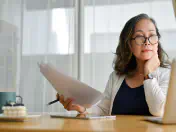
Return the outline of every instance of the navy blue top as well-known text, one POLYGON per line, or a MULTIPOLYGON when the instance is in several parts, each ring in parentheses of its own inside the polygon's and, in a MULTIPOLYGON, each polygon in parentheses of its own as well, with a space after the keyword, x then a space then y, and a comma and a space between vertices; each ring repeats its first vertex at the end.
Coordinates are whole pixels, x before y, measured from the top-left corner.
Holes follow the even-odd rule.
POLYGON ((147 103, 145 99, 144 86, 142 85, 138 87, 134 88, 130 88, 126 83, 125 78, 122 84, 117 93, 113 103, 112 113, 110 114, 115 115, 121 114, 126 115, 126 114, 131 115, 151 115, 149 111, 149 109, 147 103))

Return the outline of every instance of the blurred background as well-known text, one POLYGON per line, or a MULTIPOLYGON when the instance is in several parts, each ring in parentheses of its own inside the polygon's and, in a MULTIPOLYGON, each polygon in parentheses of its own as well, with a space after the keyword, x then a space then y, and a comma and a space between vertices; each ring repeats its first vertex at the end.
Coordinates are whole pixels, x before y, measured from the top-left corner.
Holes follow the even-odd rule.
POLYGON ((146 13, 155 19, 162 37, 161 39, 162 45, 171 59, 176 55, 176 20, 174 14, 173 6, 171 0, 91 0, 0 0, 0 46, 1 52, 0 61, 0 76, 1 82, 1 87, 10 87, 15 89, 17 95, 21 95, 26 106, 29 112, 66 112, 59 102, 48 107, 45 105, 50 101, 55 99, 56 92, 40 72, 37 63, 42 61, 51 63, 59 70, 81 81, 86 83, 99 91, 103 92, 110 73, 113 71, 112 64, 114 57, 114 53, 117 47, 119 35, 125 23, 132 17, 141 13, 146 13), (6 48, 12 49, 5 53, 3 49, 6 48), (6 62, 1 56, 6 56, 6 62), (15 76, 12 77, 13 72, 15 72, 15 76), (11 86, 7 86, 7 84, 11 84, 11 86))

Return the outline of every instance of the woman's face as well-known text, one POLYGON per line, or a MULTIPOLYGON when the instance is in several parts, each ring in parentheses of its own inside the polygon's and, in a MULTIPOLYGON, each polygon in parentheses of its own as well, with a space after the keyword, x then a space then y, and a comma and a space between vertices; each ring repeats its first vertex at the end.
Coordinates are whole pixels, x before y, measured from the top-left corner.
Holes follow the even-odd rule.
POLYGON ((156 30, 154 25, 150 20, 146 19, 142 19, 137 23, 135 27, 134 34, 133 33, 132 38, 136 38, 134 39, 136 40, 132 39, 130 44, 130 48, 135 57, 139 60, 145 61, 150 59, 154 54, 157 54, 158 48, 158 37, 155 35, 157 35, 156 30), (144 40, 146 39, 144 38, 149 38, 149 40, 148 39, 144 40), (149 41, 150 40, 150 43, 149 41), (154 44, 151 44, 152 43, 154 44))

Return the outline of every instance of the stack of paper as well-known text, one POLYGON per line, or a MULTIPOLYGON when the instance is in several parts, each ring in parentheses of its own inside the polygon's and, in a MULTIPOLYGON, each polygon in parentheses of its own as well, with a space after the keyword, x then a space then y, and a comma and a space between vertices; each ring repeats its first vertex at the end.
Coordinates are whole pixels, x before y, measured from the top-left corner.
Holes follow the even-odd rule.
POLYGON ((75 79, 60 72, 55 69, 51 64, 46 64, 43 63, 39 64, 39 65, 41 73, 47 78, 47 79, 52 85, 58 93, 64 95, 65 98, 70 97, 74 99, 73 103, 81 105, 87 108, 88 108, 95 104, 102 98, 103 94, 95 89, 75 79))

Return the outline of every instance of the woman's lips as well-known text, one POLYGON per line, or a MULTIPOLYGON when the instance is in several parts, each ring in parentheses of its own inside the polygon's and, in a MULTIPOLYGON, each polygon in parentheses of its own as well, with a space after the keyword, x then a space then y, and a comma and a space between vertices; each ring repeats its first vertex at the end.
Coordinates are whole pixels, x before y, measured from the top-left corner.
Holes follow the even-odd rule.
POLYGON ((142 52, 149 52, 153 50, 145 49, 147 50, 142 50, 142 52))

